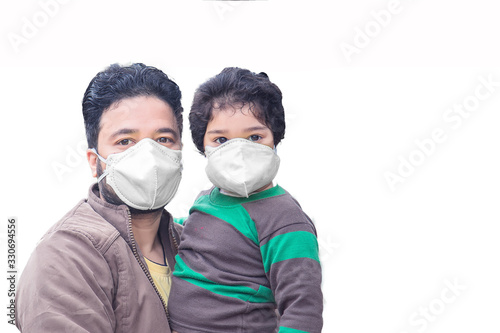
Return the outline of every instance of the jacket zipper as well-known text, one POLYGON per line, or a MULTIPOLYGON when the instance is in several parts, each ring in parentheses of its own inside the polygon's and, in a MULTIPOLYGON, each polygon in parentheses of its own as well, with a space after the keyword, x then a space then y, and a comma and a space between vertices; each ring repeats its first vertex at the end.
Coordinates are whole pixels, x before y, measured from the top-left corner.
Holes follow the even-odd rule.
MULTIPOLYGON (((174 262, 175 260, 175 256, 178 252, 179 247, 174 231, 174 227, 173 223, 176 223, 172 221, 172 223, 169 223, 169 234, 174 245, 175 249, 174 258, 174 262)), ((171 326, 170 317, 169 313, 165 303, 166 315, 167 313, 167 319, 169 323, 169 326, 171 326)), ((173 270, 171 267, 171 272, 173 272, 173 270)))
POLYGON ((176 222, 171 222, 169 226, 170 235, 173 241, 175 248, 175 252, 178 253, 179 246, 177 240, 175 236, 173 223, 175 223, 176 222))
MULTIPOLYGON (((140 258, 138 253, 137 251, 137 247, 134 236, 133 235, 132 228, 132 224, 131 215, 129 211, 128 214, 129 221, 128 226, 129 236, 131 240, 132 249, 134 256, 139 264, 141 268, 146 275, 149 281, 153 287, 156 293, 160 299, 162 303, 168 322, 170 322, 170 317, 168 311, 167 305, 166 305, 165 301, 159 292, 148 269, 146 268, 144 264, 140 258)), ((175 240, 173 242, 177 243, 175 240)))

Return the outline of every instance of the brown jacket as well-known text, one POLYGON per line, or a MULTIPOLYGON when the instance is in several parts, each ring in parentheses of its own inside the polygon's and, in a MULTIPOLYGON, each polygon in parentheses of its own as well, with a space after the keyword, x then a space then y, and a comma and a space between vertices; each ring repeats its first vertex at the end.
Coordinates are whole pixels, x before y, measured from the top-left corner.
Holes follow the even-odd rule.
MULTIPOLYGON (((170 332, 168 321, 168 312, 164 301, 155 288, 143 257, 134 239, 131 229, 131 219, 129 209, 123 205, 118 206, 107 203, 99 198, 98 188, 95 184, 89 191, 88 200, 83 200, 46 233, 32 254, 19 280, 16 302, 16 325, 23 332, 89 332, 96 333, 119 332, 170 332)), ((173 222, 171 215, 164 209, 160 225, 160 234, 168 265, 173 268, 175 263, 174 259, 180 238, 181 226, 173 222)))

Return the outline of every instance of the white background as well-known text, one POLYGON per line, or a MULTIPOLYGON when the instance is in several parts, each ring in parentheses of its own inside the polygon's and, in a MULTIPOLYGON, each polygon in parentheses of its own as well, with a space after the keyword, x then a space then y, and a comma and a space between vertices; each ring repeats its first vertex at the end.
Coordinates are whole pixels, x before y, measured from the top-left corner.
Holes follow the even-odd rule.
POLYGON ((111 63, 141 62, 161 68, 181 86, 185 111, 184 152, 185 170, 179 192, 167 208, 177 216, 184 215, 198 192, 207 186, 203 158, 197 154, 189 136, 187 116, 195 87, 227 66, 240 66, 256 72, 265 71, 282 90, 287 117, 287 133, 277 150, 283 162, 276 181, 294 195, 317 225, 323 270, 324 312, 324 332, 378 332, 382 333, 447 332, 499 332, 500 326, 499 214, 500 59, 498 10, 493 1, 370 0, 348 1, 257 1, 253 2, 175 1, 32 1, 2 2, 0 13, 1 197, 0 206, 1 230, 0 325, 2 333, 18 331, 7 323, 7 219, 17 217, 17 265, 20 273, 42 234, 86 195, 92 180, 84 153, 85 138, 81 108, 82 95, 93 76, 111 63), (449 109, 468 101, 474 110, 451 123, 449 109), (401 177, 392 189, 385 176, 388 171, 401 177), (441 142, 429 144, 435 130, 442 132, 441 142), (347 56, 342 50, 349 44, 358 51, 347 56), (401 159, 415 162, 416 166, 401 166, 401 159), (489 91, 481 80, 493 81, 489 91), (416 142, 428 142, 420 149, 416 142), (482 92, 482 101, 474 96, 482 92))

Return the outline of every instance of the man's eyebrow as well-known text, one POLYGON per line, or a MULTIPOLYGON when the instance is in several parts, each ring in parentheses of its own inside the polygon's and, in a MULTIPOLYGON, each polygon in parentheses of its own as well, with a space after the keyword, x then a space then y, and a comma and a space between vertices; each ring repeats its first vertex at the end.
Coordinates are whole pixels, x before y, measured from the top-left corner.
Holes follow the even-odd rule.
POLYGON ((138 132, 138 130, 136 129, 123 128, 115 132, 111 135, 111 138, 114 138, 121 135, 128 134, 133 134, 138 132))
POLYGON ((157 133, 170 133, 174 135, 175 139, 177 139, 179 135, 178 134, 174 129, 167 127, 162 127, 164 128, 160 128, 155 131, 157 133))

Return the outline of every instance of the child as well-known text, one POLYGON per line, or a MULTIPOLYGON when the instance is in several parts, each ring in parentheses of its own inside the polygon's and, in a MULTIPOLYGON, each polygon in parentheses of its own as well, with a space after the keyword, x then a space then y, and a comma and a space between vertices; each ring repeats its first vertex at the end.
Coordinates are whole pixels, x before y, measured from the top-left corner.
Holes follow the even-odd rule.
POLYGON ((265 73, 256 74, 240 68, 227 68, 201 85, 196 92, 189 117, 193 140, 199 151, 207 157, 206 172, 214 188, 201 192, 196 200, 185 223, 173 276, 169 305, 171 328, 180 333, 209 332, 219 333, 254 332, 321 332, 323 302, 321 288, 321 273, 315 227, 296 201, 281 187, 272 183, 280 164, 275 148, 284 136, 285 122, 281 91, 271 82, 265 73))

